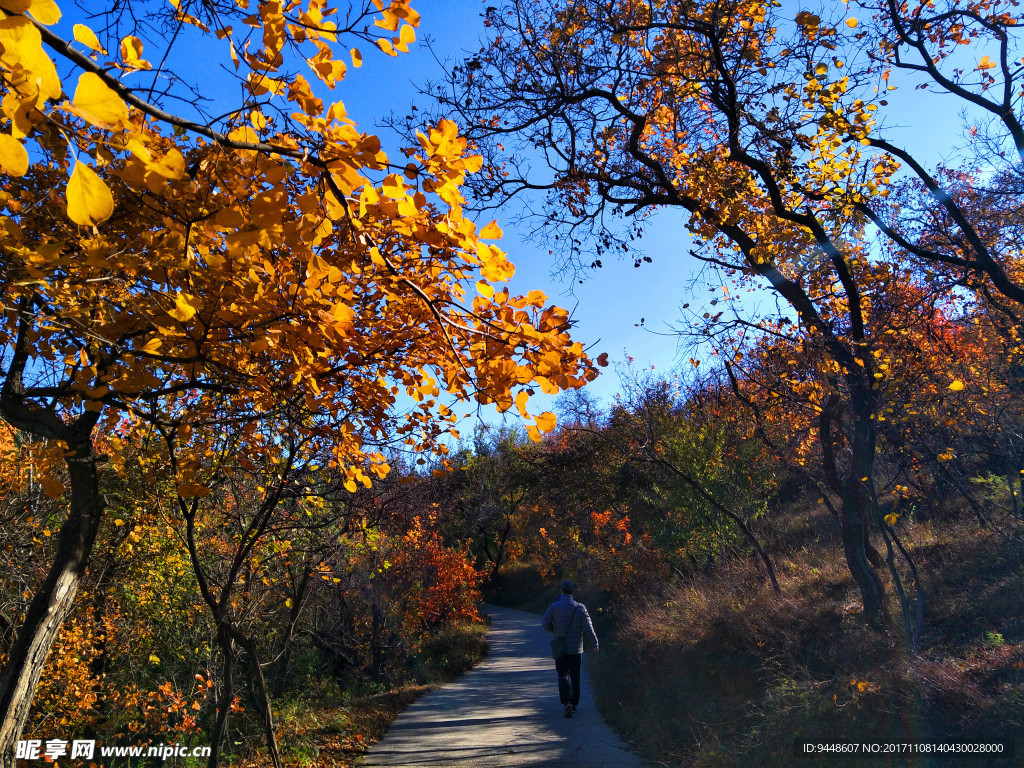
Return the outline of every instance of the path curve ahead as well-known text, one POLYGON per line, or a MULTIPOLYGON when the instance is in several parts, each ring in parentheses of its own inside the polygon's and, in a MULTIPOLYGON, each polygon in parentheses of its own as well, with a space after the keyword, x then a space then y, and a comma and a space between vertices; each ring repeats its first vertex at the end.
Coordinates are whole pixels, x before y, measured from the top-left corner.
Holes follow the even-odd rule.
POLYGON ((438 768, 445 767, 484 768, 530 766, 589 768, 642 768, 643 764, 598 716, 584 664, 581 703, 573 718, 563 718, 549 643, 551 636, 540 628, 540 617, 535 614, 487 605, 483 610, 493 620, 488 631, 489 654, 480 664, 453 683, 422 697, 395 720, 385 737, 371 748, 361 764, 365 768, 438 768))

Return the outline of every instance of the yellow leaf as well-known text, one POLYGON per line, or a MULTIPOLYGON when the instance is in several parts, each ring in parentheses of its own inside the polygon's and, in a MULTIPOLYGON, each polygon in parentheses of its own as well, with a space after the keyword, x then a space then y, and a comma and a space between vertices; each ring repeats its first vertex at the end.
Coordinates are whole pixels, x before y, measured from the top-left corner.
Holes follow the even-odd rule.
POLYGON ((990 60, 989 56, 986 55, 982 57, 977 68, 979 70, 984 70, 991 69, 996 67, 996 63, 990 60))
POLYGON ((243 125, 236 128, 228 133, 228 138, 237 142, 242 142, 250 144, 258 144, 260 140, 253 128, 247 125, 243 125))
POLYGON ((385 53, 391 56, 398 56, 391 42, 385 38, 380 38, 376 40, 377 46, 385 53))
POLYGON ((2 8, 13 13, 23 13, 27 11, 31 5, 31 0, 0 0, 0 8, 2 8))
POLYGON ((399 199, 405 196, 404 184, 400 176, 396 174, 391 174, 385 178, 382 184, 382 190, 386 196, 392 199, 399 199))
POLYGON ((159 350, 162 344, 162 340, 158 337, 155 337, 148 340, 139 350, 151 354, 159 350))
POLYGON ((416 37, 414 28, 407 24, 402 26, 400 33, 400 44, 407 46, 415 41, 416 37))
POLYGON ((510 280, 515 274, 515 266, 506 258, 505 253, 496 247, 490 247, 480 243, 478 250, 478 257, 482 264, 481 276, 488 281, 495 282, 510 280))
POLYGON ((22 176, 27 172, 29 164, 29 158, 26 150, 21 142, 9 134, 3 133, 0 137, 0 169, 13 176, 22 176))
POLYGON ((15 78, 23 82, 4 97, 4 109, 6 116, 14 118, 17 130, 11 132, 17 136, 19 130, 26 134, 31 130, 31 122, 17 116, 18 111, 13 105, 21 103, 21 110, 31 110, 35 108, 37 96, 56 99, 62 95, 62 85, 53 61, 43 50, 40 31, 32 20, 25 16, 4 16, 0 21, 0 46, 4 69, 22 71, 15 78))
POLYGON ((887 525, 891 526, 895 525, 899 517, 898 513, 892 513, 885 515, 884 519, 887 525))
POLYGON ((845 22, 848 27, 852 29, 858 27, 858 20, 855 18, 850 18, 845 22))
POLYGON ((84 226, 93 226, 108 219, 114 210, 114 202, 110 191, 105 182, 86 164, 77 162, 67 186, 67 210, 69 218, 77 224, 84 226))
POLYGON ((160 663, 160 658, 155 654, 150 654, 148 660, 150 663, 155 665, 160 663))
POLYGON ((114 522, 116 527, 120 527, 124 525, 125 523, 123 519, 117 518, 114 522))
POLYGON ((479 237, 485 239, 501 239, 503 236, 503 232, 495 220, 485 226, 480 230, 479 237))
POLYGON ((350 52, 352 57, 353 65, 356 69, 357 68, 361 67, 363 61, 361 53, 357 48, 352 48, 350 52))
POLYGON ((965 386, 964 382, 960 380, 955 380, 949 384, 948 389, 951 391, 957 392, 963 390, 965 386))
POLYGON ((95 126, 111 129, 115 127, 128 117, 128 111, 125 103, 104 81, 99 75, 88 72, 80 76, 72 104, 76 111, 95 126))
POLYGON ((476 282, 477 291, 486 298, 491 298, 494 294, 494 288, 490 284, 483 280, 481 280, 476 282))
POLYGON ((172 148, 158 160, 146 163, 147 170, 152 171, 165 178, 170 179, 178 179, 184 174, 185 168, 185 162, 183 157, 177 149, 172 148))
POLYGON ((198 300, 193 296, 183 293, 179 293, 175 300, 175 308, 167 313, 179 321, 185 322, 191 319, 197 313, 197 307, 190 302, 195 301, 198 305, 198 300))
POLYGON ((107 52, 102 47, 95 33, 88 27, 82 24, 75 24, 73 28, 73 34, 76 41, 97 52, 105 54, 107 52))
POLYGON ((254 95, 259 96, 263 95, 269 92, 275 95, 281 95, 287 91, 287 85, 284 80, 270 77, 260 73, 252 72, 248 75, 247 82, 248 88, 254 95))
POLYGON ((32 0, 28 11, 36 20, 45 25, 49 26, 57 23, 61 17, 61 13, 54 0, 32 0))
POLYGON ((141 58, 143 51, 143 46, 140 40, 136 37, 130 35, 123 38, 120 45, 120 54, 122 59, 127 66, 133 69, 150 70, 152 66, 146 61, 141 58))
POLYGON ((545 433, 550 432, 555 428, 557 421, 557 417, 552 412, 544 412, 535 418, 537 427, 540 431, 545 433))

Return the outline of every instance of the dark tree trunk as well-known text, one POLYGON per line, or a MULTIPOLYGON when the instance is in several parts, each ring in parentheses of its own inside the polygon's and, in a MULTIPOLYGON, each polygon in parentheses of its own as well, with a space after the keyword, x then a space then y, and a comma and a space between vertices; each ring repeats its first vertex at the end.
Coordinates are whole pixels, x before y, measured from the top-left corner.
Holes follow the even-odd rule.
POLYGON ((379 682, 383 663, 383 650, 381 637, 384 631, 384 620, 383 613, 374 602, 372 609, 371 650, 371 666, 372 678, 375 682, 379 682))
POLYGON ((218 630, 218 641, 223 655, 222 676, 222 689, 217 711, 217 715, 210 737, 211 752, 207 764, 208 768, 217 768, 220 761, 220 755, 227 729, 229 712, 234 699, 234 665, 233 644, 226 630, 222 626, 218 630))
POLYGON ((254 686, 262 711, 261 723, 264 731, 265 740, 271 763, 275 768, 284 768, 276 736, 276 727, 273 716, 271 698, 255 643, 248 637, 243 636, 236 628, 233 634, 248 656, 255 684, 254 686))
POLYGON ((295 640, 296 630, 306 599, 311 583, 311 569, 308 563, 292 598, 293 602, 289 615, 289 620, 275 675, 272 695, 277 698, 283 695, 295 640))
POLYGON ((866 535, 863 520, 866 509, 870 508, 871 497, 866 484, 860 478, 851 476, 844 488, 840 524, 845 556, 852 575, 860 591, 864 608, 866 620, 871 627, 878 630, 884 629, 888 623, 888 617, 884 594, 884 588, 876 572, 868 560, 866 535))
POLYGON ((40 679, 47 656, 64 620, 72 611, 96 537, 105 504, 100 492, 96 457, 89 439, 85 438, 70 444, 66 462, 70 480, 70 511, 58 534, 56 555, 42 585, 34 597, 7 657, 0 679, 0 765, 13 767, 16 746, 28 717, 35 690, 40 679))
POLYGON ((877 517, 876 498, 872 484, 873 463, 875 455, 875 429, 871 394, 865 389, 861 391, 856 380, 851 388, 852 433, 850 437, 851 463, 843 482, 841 492, 842 502, 840 525, 845 556, 852 575, 860 591, 867 623, 876 630, 884 630, 890 625, 883 584, 869 561, 868 552, 874 549, 869 542, 867 522, 877 517))
POLYGON ((873 544, 870 537, 871 523, 871 515, 874 511, 870 505, 863 511, 865 512, 862 518, 863 534, 865 545, 865 554, 870 564, 876 569, 882 569, 885 565, 885 560, 882 555, 873 544))
POLYGON ((500 568, 503 562, 508 539, 511 529, 511 518, 514 513, 514 508, 506 519, 505 524, 500 536, 497 555, 493 560, 493 564, 489 577, 492 582, 497 578, 500 568))

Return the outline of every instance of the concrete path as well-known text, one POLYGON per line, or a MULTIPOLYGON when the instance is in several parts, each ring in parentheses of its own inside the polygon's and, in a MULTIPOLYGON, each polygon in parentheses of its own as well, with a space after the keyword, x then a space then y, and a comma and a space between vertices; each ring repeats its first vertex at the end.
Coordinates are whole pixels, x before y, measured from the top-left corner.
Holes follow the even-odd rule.
POLYGON ((584 664, 581 703, 573 718, 563 718, 549 642, 551 636, 540 628, 539 615, 486 605, 483 610, 493 619, 487 636, 490 647, 488 655, 478 666, 450 685, 425 695, 397 718, 383 739, 371 748, 361 764, 365 768, 412 768, 530 766, 589 768, 641 768, 643 764, 601 720, 595 707, 584 664))

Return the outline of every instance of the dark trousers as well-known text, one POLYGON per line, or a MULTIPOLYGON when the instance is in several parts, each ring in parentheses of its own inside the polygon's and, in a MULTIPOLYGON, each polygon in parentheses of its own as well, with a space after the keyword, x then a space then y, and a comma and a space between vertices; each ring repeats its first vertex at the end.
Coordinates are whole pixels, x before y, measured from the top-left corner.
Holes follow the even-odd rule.
POLYGON ((570 703, 574 706, 578 706, 580 699, 580 686, 582 654, 567 654, 556 660, 556 672, 558 676, 558 684, 560 700, 563 705, 570 703))

